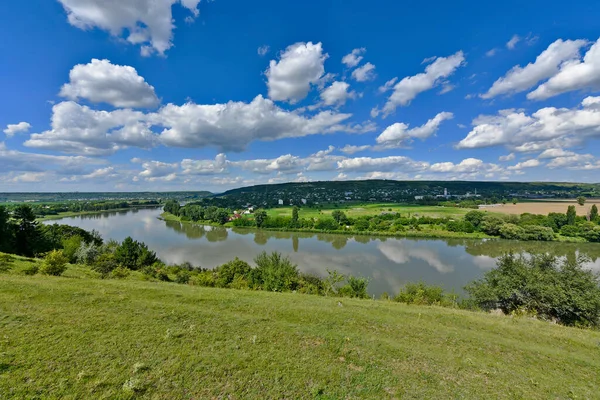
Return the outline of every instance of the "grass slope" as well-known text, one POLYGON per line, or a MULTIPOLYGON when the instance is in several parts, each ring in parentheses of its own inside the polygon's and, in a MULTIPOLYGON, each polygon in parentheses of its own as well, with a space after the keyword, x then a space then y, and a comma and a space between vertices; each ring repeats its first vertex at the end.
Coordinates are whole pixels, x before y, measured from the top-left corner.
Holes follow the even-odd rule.
POLYGON ((192 286, 142 281, 136 273, 126 280, 98 280, 83 268, 70 267, 65 277, 23 276, 17 272, 28 262, 18 260, 10 273, 0 274, 0 398, 141 398, 166 399, 213 398, 321 398, 325 399, 360 398, 596 398, 600 373, 600 333, 558 326, 529 319, 510 318, 442 308, 410 306, 390 302, 328 298, 305 295, 199 288, 192 286))
MULTIPOLYGON (((410 205, 393 203, 355 203, 351 204, 340 204, 337 208, 333 205, 323 205, 318 208, 313 208, 303 207, 299 209, 299 218, 322 218, 326 216, 330 216, 333 211, 338 210, 343 211, 348 216, 354 217, 379 215, 385 212, 394 212, 402 214, 406 217, 414 215, 444 218, 445 217, 461 217, 472 209, 467 209, 451 207, 410 205)), ((291 217, 293 207, 280 207, 268 209, 267 212, 269 216, 286 216, 291 217)))

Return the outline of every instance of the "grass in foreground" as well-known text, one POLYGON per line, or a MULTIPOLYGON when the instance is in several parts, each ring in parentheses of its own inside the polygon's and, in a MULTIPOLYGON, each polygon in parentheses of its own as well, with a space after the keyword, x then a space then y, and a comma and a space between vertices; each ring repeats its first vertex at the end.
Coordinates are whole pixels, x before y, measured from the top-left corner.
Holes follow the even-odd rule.
POLYGON ((563 327, 528 319, 512 318, 442 308, 410 306, 390 302, 328 298, 306 295, 200 288, 184 285, 141 281, 136 273, 125 280, 98 280, 87 269, 72 267, 62 277, 24 276, 19 273, 30 262, 19 258, 9 273, 0 274, 0 398, 142 398, 165 399, 210 398, 536 398, 595 398, 600 374, 600 332, 563 327))

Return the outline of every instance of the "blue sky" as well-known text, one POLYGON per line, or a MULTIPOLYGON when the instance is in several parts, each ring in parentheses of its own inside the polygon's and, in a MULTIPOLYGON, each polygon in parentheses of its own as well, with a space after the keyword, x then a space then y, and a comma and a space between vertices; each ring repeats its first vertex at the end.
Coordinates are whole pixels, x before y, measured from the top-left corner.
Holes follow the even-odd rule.
POLYGON ((598 22, 600 2, 580 1, 567 6, 559 1, 497 2, 454 1, 410 2, 306 1, 302 2, 213 0, 40 0, 32 2, 3 2, 0 6, 0 53, 0 191, 222 190, 251 184, 336 179, 444 179, 534 181, 598 181, 600 122, 600 48, 598 22))

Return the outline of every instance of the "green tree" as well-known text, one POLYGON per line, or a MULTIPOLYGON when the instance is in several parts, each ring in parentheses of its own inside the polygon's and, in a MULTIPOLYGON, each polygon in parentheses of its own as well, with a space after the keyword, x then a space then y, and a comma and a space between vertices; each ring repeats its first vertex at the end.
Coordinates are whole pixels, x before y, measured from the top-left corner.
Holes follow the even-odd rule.
POLYGON ((45 256, 43 264, 40 270, 43 274, 58 276, 62 275, 67 268, 67 264, 68 260, 61 250, 53 250, 45 256))
POLYGON ((293 228, 294 226, 295 228, 298 224, 299 213, 298 208, 297 206, 294 206, 292 210, 292 220, 291 220, 293 228))
POLYGON ((22 205, 15 208, 13 217, 16 221, 15 232, 15 249, 17 254, 30 257, 33 256, 40 251, 43 244, 39 226, 36 220, 36 216, 32 209, 29 205, 22 205))
POLYGON ((593 204, 590 210, 590 221, 592 221, 594 222, 598 220, 598 209, 596 205, 597 204, 593 204))
POLYGON ((512 204, 515 205, 517 204, 518 200, 517 198, 513 198, 512 200, 512 204))
POLYGON ((13 236, 14 230, 12 225, 10 221, 10 216, 7 210, 4 206, 0 206, 0 252, 8 252, 12 249, 13 241, 13 236))
POLYGON ((344 223, 347 219, 347 218, 344 212, 339 210, 334 210, 331 215, 332 215, 332 218, 339 224, 344 223))
POLYGON ((181 208, 180 203, 175 200, 168 200, 165 204, 163 209, 164 211, 174 215, 178 216, 181 208))
POLYGON ((77 251, 84 242, 81 236, 75 235, 68 238, 63 239, 62 244, 63 249, 63 253, 70 263, 75 263, 77 259, 76 256, 77 251))
POLYGON ((567 218, 567 225, 575 225, 576 219, 576 211, 575 206, 568 206, 568 209, 566 214, 567 218))
POLYGON ((262 210, 257 210, 255 213, 254 218, 255 216, 256 226, 259 228, 261 228, 265 222, 267 218, 267 214, 266 211, 262 210))
POLYGON ((586 200, 587 199, 583 196, 579 196, 578 198, 577 196, 577 203, 581 206, 583 206, 585 204, 586 200))

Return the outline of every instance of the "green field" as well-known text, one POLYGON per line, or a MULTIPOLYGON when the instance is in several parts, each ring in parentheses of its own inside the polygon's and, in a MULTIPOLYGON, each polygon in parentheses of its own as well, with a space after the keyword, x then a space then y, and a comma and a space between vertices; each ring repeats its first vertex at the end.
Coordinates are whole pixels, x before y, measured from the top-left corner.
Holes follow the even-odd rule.
MULTIPOLYGON (((316 218, 330 215, 335 210, 343 211, 347 216, 354 217, 368 215, 377 215, 386 212, 396 212, 408 217, 408 215, 415 216, 446 217, 460 217, 467 213, 471 209, 435 206, 424 206, 388 203, 362 203, 360 204, 339 204, 338 208, 333 205, 326 205, 311 207, 303 207, 299 209, 299 218, 316 218)), ((268 216, 286 216, 291 217, 293 207, 280 207, 267 210, 268 216)))
POLYGON ((525 318, 515 318, 433 307, 410 306, 384 301, 342 299, 296 294, 202 288, 186 285, 145 281, 136 273, 123 280, 100 280, 84 267, 70 267, 63 277, 25 276, 19 271, 35 262, 19 258, 9 272, 0 273, 0 398, 188 399, 193 398, 316 398, 327 399, 370 398, 374 399, 517 398, 540 399, 597 398, 600 372, 600 332, 564 327, 525 318))

